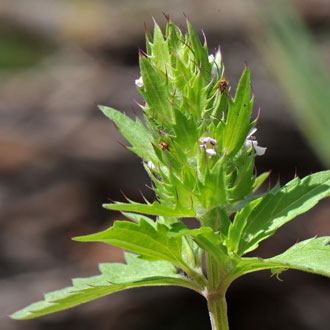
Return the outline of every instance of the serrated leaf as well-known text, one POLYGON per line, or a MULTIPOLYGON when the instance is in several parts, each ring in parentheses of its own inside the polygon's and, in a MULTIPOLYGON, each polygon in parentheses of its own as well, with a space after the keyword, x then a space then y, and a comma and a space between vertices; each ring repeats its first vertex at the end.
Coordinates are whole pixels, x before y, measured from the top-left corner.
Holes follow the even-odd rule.
POLYGON ((195 121, 192 117, 188 118, 184 113, 179 110, 175 112, 175 124, 173 128, 176 136, 175 139, 182 149, 184 151, 188 154, 194 154, 194 150, 193 146, 197 140, 197 126, 195 121))
POLYGON ((88 278, 73 279, 73 286, 46 294, 44 300, 30 305, 12 314, 11 317, 15 319, 29 319, 52 313, 73 307, 115 292, 135 287, 150 286, 177 285, 197 290, 196 285, 190 281, 177 274, 175 268, 171 263, 164 261, 145 261, 132 254, 126 253, 125 258, 128 265, 115 263, 111 264, 99 264, 101 275, 88 278))
POLYGON ((123 215, 129 219, 135 222, 136 223, 138 223, 143 219, 151 225, 155 227, 156 227, 156 222, 152 219, 146 216, 139 214, 126 212, 122 212, 123 215))
POLYGON ((330 236, 325 236, 327 237, 313 238, 309 239, 298 243, 294 245, 282 254, 272 258, 264 260, 267 262, 273 262, 282 264, 286 268, 292 268, 314 273, 330 277, 330 236))
POLYGON ((206 47, 204 48, 201 43, 199 38, 193 28, 189 21, 187 21, 187 27, 189 35, 189 40, 191 44, 191 48, 195 58, 195 65, 199 68, 200 66, 201 71, 200 71, 205 81, 209 80, 211 76, 211 64, 209 63, 207 49, 206 47))
POLYGON ((181 268, 184 264, 181 257, 181 251, 182 245, 181 238, 173 239, 169 239, 168 234, 169 230, 167 226, 159 223, 157 223, 156 228, 142 218, 138 224, 126 221, 115 221, 113 227, 101 232, 89 235, 74 238, 74 240, 84 242, 103 242, 107 244, 120 247, 132 252, 157 260, 165 260, 173 263, 181 268))
POLYGON ((170 100, 170 96, 168 92, 165 80, 165 74, 164 76, 156 69, 152 66, 150 59, 140 54, 140 67, 144 85, 144 91, 141 92, 147 103, 153 112, 152 117, 158 118, 159 122, 168 127, 170 121, 173 121, 173 114, 172 107, 169 101, 170 100))
POLYGON ((253 185, 253 190, 254 192, 257 191, 264 182, 269 176, 270 174, 270 170, 269 172, 265 172, 258 176, 258 178, 257 176, 253 185))
POLYGON ((161 70, 165 73, 170 63, 170 57, 169 53, 168 44, 164 39, 162 32, 159 26, 155 22, 154 29, 153 38, 153 42, 151 46, 152 52, 152 58, 153 62, 159 70, 161 70))
POLYGON ((330 277, 330 236, 326 236, 324 237, 307 239, 294 245, 283 253, 272 258, 265 259, 257 258, 242 258, 237 263, 234 273, 234 277, 236 278, 245 274, 261 270, 270 269, 275 273, 279 273, 290 268, 318 274, 330 277))
POLYGON ((246 205, 243 209, 236 213, 235 217, 233 221, 229 226, 228 237, 226 244, 229 250, 234 252, 237 253, 242 233, 247 223, 248 217, 255 207, 260 203, 261 199, 262 198, 255 200, 246 205))
MULTIPOLYGON (((203 207, 209 209, 220 206, 224 206, 227 201, 227 197, 226 182, 225 173, 226 169, 224 165, 225 157, 221 159, 220 158, 210 171, 207 166, 206 168, 204 176, 205 183, 201 183, 199 180, 199 186, 198 186, 200 193, 199 200, 203 207)), ((205 163, 207 164, 207 159, 205 163)), ((205 154, 205 148, 204 151, 205 154)))
POLYGON ((212 228, 208 227, 202 227, 195 229, 190 229, 183 224, 178 222, 172 225, 168 235, 171 237, 179 237, 183 236, 188 235, 192 236, 198 245, 205 251, 209 253, 219 261, 227 258, 226 251, 223 245, 219 234, 215 233, 212 228))
POLYGON ((224 137, 224 147, 228 149, 228 156, 235 154, 242 146, 247 136, 250 129, 252 128, 252 124, 249 123, 253 104, 253 100, 250 100, 250 73, 248 67, 246 66, 239 82, 236 92, 234 101, 229 100, 228 105, 229 106, 224 137))
POLYGON ((99 109, 103 112, 105 116, 112 120, 119 129, 120 132, 133 147, 134 148, 129 148, 140 157, 148 160, 148 158, 155 158, 154 151, 151 142, 151 135, 145 127, 137 117, 135 122, 125 115, 118 111, 110 107, 104 106, 99 106, 99 109))
POLYGON ((123 203, 119 202, 112 204, 103 204, 103 207, 109 210, 113 210, 129 212, 160 216, 179 217, 195 217, 195 212, 193 208, 185 208, 178 204, 177 203, 175 208, 171 208, 164 206, 156 201, 151 204, 144 204, 132 202, 130 203, 123 203))
POLYGON ((300 214, 304 213, 310 209, 321 199, 330 196, 330 171, 324 171, 307 176, 303 179, 296 178, 288 183, 280 189, 276 189, 271 191, 264 196, 262 200, 247 218, 247 223, 242 233, 241 240, 239 246, 238 253, 243 254, 257 247, 259 242, 274 234, 277 229, 300 214))

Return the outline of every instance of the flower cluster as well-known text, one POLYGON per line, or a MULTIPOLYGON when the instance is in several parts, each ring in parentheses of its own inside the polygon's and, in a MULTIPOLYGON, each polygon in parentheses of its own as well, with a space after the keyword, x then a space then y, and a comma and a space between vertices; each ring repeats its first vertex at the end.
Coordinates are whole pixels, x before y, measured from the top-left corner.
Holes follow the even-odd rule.
POLYGON ((210 137, 204 137, 200 138, 200 142, 203 144, 199 145, 199 146, 202 151, 204 148, 209 157, 210 158, 214 156, 216 156, 216 150, 218 147, 216 143, 216 140, 210 137))

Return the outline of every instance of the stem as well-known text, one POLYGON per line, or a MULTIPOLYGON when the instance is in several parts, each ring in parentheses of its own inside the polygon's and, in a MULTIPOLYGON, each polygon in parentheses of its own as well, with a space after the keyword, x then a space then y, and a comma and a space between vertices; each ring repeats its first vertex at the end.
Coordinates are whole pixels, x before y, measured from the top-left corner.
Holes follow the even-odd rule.
MULTIPOLYGON (((222 258, 217 258, 206 251, 206 262, 208 281, 206 296, 209 312, 212 330, 229 330, 229 327, 227 313, 227 305, 225 295, 228 287, 231 282, 231 279, 228 275, 230 274, 232 266, 226 262, 226 255, 222 258)), ((200 219, 203 226, 207 226, 213 228, 214 231, 217 231, 220 225, 225 225, 225 221, 221 221, 220 214, 216 208, 203 213, 200 219)))
POLYGON ((228 318, 227 313, 227 305, 225 296, 228 285, 225 274, 224 275, 223 270, 215 258, 207 254, 207 258, 208 286, 208 291, 206 297, 208 304, 209 313, 212 330, 229 330, 228 318))
POLYGON ((208 302, 208 306, 212 330, 229 330, 229 327, 227 315, 227 305, 226 301, 225 294, 208 294, 207 298, 208 302))

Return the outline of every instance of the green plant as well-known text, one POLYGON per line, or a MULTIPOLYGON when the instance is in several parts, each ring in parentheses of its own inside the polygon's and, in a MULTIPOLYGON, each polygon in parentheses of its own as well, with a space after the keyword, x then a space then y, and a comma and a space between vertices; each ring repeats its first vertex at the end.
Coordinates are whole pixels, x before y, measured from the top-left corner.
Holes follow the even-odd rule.
POLYGON ((310 175, 301 180, 297 177, 282 187, 277 185, 264 194, 258 196, 255 192, 268 176, 268 172, 257 176, 254 169, 255 156, 264 154, 266 148, 260 147, 254 137, 256 120, 250 122, 253 101, 251 97, 249 69, 246 65, 233 98, 230 94, 228 83, 225 79, 220 50, 214 55, 209 55, 206 43, 202 44, 188 20, 186 35, 168 19, 165 38, 156 22, 153 35, 146 33, 147 44, 145 53, 140 50, 141 77, 136 80, 136 84, 146 103, 142 107, 147 128, 137 117, 135 121, 111 108, 100 106, 102 112, 115 123, 121 133, 132 146, 127 148, 142 158, 144 168, 152 179, 156 200, 145 204, 129 201, 103 205, 106 209, 121 211, 131 221, 116 221, 112 227, 102 232, 73 239, 82 242, 101 242, 120 247, 131 252, 124 255, 128 264, 100 264, 101 275, 89 278, 75 279, 72 287, 46 294, 44 300, 31 305, 13 314, 15 319, 29 319, 68 308, 120 290, 143 286, 177 285, 194 290, 206 298, 210 314, 212 329, 229 329, 225 294, 230 284, 239 277, 250 272, 269 269, 275 274, 291 268, 330 276, 330 237, 313 238, 297 243, 282 254, 266 259, 243 256, 248 252, 257 248, 259 243, 274 234, 277 229, 298 215, 310 209, 321 199, 330 195, 330 170, 310 175), (200 228, 190 230, 180 219, 196 217, 200 223, 200 228), (203 254, 206 260, 206 270, 202 266, 203 254), (157 216, 155 220, 145 215, 157 216))

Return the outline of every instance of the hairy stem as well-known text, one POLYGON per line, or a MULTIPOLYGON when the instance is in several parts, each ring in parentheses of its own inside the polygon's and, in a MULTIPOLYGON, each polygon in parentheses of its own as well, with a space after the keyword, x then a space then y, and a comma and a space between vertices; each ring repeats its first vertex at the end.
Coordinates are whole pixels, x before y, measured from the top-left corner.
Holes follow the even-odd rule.
POLYGON ((228 286, 223 282, 224 276, 223 270, 222 268, 214 257, 207 255, 207 259, 208 285, 208 291, 206 297, 208 304, 211 325, 213 330, 229 330, 229 327, 227 313, 227 305, 225 295, 228 286))
POLYGON ((210 319, 212 330, 229 330, 229 327, 227 313, 227 305, 226 301, 225 294, 212 294, 212 293, 207 296, 210 319))

